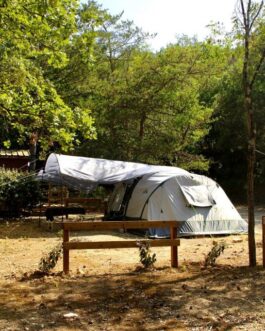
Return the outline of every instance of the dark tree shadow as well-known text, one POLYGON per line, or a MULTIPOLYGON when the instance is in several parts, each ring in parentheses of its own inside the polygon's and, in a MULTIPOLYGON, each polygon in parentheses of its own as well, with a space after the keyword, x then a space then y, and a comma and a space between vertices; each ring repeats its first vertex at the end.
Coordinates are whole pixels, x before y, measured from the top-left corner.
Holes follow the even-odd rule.
POLYGON ((189 270, 184 272, 176 271, 169 268, 163 268, 143 273, 134 272, 122 274, 74 277, 64 277, 56 275, 49 277, 10 283, 7 287, 0 289, 0 319, 6 323, 15 324, 18 329, 38 330, 34 320, 40 325, 45 326, 45 330, 52 330, 61 327, 80 330, 102 330, 107 329, 111 326, 113 330, 189 330, 195 327, 199 330, 227 330, 237 326, 248 325, 253 322, 261 326, 265 321, 264 312, 265 294, 264 281, 265 271, 260 268, 218 266, 214 268, 201 270, 199 263, 188 266, 189 270), (63 317, 67 312, 74 312, 79 316, 75 319, 70 320, 63 317))

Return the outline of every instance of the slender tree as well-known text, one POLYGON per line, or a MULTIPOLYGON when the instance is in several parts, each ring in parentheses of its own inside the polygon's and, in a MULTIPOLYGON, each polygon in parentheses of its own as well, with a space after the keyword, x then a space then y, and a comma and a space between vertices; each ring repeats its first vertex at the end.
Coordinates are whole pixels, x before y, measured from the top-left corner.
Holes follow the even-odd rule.
POLYGON ((247 189, 248 211, 248 226, 249 260, 249 266, 256 266, 255 228, 254 201, 254 175, 255 163, 256 141, 256 133, 254 117, 253 96, 254 85, 258 74, 260 73, 265 56, 265 48, 263 43, 257 43, 262 33, 260 21, 263 13, 264 1, 256 2, 240 0, 238 3, 239 7, 237 18, 237 22, 242 34, 244 46, 244 57, 242 73, 242 84, 244 99, 244 108, 247 120, 248 138, 247 163, 247 189))

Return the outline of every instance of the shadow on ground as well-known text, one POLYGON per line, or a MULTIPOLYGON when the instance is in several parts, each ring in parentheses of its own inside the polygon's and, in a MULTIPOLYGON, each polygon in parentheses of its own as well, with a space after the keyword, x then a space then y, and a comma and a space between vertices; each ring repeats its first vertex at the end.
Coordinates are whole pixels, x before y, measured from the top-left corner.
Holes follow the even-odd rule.
POLYGON ((264 281, 265 271, 260 268, 218 266, 210 269, 201 269, 199 264, 186 265, 186 270, 178 271, 167 268, 141 273, 136 272, 112 275, 105 274, 96 276, 75 276, 63 277, 58 275, 36 279, 21 281, 16 280, 1 288, 0 293, 0 329, 25 330, 34 331, 39 329, 52 330, 179 330, 212 330, 231 330, 239 325, 241 330, 255 323, 256 330, 262 330, 265 322, 264 308, 265 300, 265 294, 264 281), (78 316, 66 319, 63 315, 71 311, 78 316))

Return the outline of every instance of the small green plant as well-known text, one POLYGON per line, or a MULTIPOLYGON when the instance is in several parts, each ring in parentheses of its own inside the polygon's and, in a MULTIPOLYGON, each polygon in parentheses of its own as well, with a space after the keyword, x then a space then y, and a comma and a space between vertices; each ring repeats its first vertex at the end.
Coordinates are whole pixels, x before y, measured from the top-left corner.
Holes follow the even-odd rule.
POLYGON ((42 272, 47 273, 56 266, 57 263, 62 253, 62 244, 58 244, 60 245, 55 246, 50 252, 43 257, 41 259, 39 263, 39 270, 42 272))
POLYGON ((204 266, 206 267, 210 266, 214 266, 216 262, 216 259, 222 254, 224 250, 227 246, 227 244, 223 241, 219 242, 213 241, 213 246, 211 250, 206 257, 204 262, 204 266))
POLYGON ((150 244, 147 242, 138 242, 137 244, 139 248, 140 261, 146 270, 147 269, 153 267, 155 262, 156 262, 156 254, 151 255, 150 248, 150 244))

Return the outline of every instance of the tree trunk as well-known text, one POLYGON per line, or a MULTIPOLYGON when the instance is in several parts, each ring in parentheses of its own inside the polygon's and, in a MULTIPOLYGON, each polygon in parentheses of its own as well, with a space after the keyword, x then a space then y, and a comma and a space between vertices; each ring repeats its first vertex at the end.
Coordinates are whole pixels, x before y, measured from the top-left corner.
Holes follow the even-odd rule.
MULTIPOLYGON (((254 191, 254 177, 255 161, 256 139, 256 135, 254 121, 254 115, 252 101, 252 89, 248 82, 247 76, 245 76, 243 80, 244 88, 244 98, 245 110, 247 114, 248 139, 247 162, 247 190, 248 212, 248 235, 249 257, 249 266, 256 266, 256 256, 255 233, 255 214, 254 191)), ((247 74, 244 72, 245 75, 247 74)))
POLYGON ((248 1, 246 7, 243 0, 240 0, 243 21, 244 35, 244 60, 242 76, 242 82, 244 94, 244 106, 247 118, 248 136, 247 165, 247 190, 248 212, 248 235, 249 257, 249 266, 256 266, 256 257, 255 234, 254 190, 254 173, 255 163, 256 137, 254 121, 254 115, 252 99, 252 89, 255 77, 254 75, 251 79, 250 70, 250 46, 251 28, 257 16, 255 16, 251 21, 251 1, 248 1))
POLYGON ((30 159, 29 167, 29 171, 35 171, 36 169, 37 155, 37 146, 38 136, 35 132, 31 134, 29 145, 29 152, 30 156, 29 161, 30 159))
POLYGON ((249 257, 249 265, 253 267, 254 266, 256 266, 256 256, 255 233, 255 219, 254 196, 254 176, 255 154, 255 137, 253 137, 253 141, 250 142, 248 148, 248 161, 247 178, 248 188, 247 192, 248 204, 248 235, 249 257))

